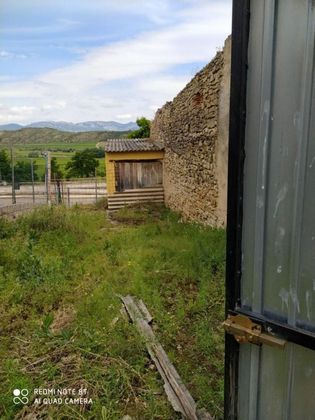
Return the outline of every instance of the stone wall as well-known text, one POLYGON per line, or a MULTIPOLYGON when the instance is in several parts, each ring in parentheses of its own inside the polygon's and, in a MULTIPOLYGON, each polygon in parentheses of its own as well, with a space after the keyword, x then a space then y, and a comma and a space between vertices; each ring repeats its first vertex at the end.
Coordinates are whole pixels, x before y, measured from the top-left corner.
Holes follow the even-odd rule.
POLYGON ((231 49, 230 36, 225 42, 223 51, 218 52, 212 61, 199 72, 175 98, 172 102, 167 102, 162 108, 157 111, 155 118, 151 125, 151 139, 163 142, 165 146, 164 173, 165 203, 172 209, 181 212, 185 219, 195 221, 214 226, 224 226, 226 222, 226 201, 229 104, 230 57, 231 49))

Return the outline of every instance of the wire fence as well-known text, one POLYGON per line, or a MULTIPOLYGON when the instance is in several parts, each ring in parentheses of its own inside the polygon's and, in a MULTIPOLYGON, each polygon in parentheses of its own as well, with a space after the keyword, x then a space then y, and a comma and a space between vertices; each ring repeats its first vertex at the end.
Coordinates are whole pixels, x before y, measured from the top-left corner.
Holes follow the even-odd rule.
POLYGON ((99 199, 107 197, 107 192, 105 178, 97 177, 92 178, 84 178, 65 180, 54 180, 49 183, 45 182, 22 182, 13 184, 2 182, 0 185, 0 208, 16 204, 43 204, 47 203, 62 204, 69 206, 76 204, 91 204, 97 202, 99 199))

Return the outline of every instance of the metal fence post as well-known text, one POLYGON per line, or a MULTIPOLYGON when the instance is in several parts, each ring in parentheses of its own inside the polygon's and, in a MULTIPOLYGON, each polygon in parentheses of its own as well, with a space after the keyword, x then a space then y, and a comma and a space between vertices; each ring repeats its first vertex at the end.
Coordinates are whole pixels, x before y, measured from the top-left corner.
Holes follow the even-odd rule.
POLYGON ((31 173, 32 189, 32 193, 33 203, 35 203, 35 196, 34 181, 34 171, 33 158, 31 161, 31 173))
POLYGON ((47 155, 47 201, 48 205, 51 205, 51 166, 50 153, 48 150, 47 155))
POLYGON ((56 182, 56 198, 57 204, 61 204, 62 202, 62 198, 60 184, 61 183, 59 179, 57 179, 56 182))
POLYGON ((12 204, 16 204, 15 186, 15 181, 14 164, 14 160, 13 149, 11 146, 11 169, 12 193, 12 204))
POLYGON ((98 187, 97 180, 96 169, 95 172, 95 201, 97 204, 98 196, 98 187))
POLYGON ((64 186, 64 182, 62 179, 61 184, 61 202, 64 202, 65 200, 64 186))

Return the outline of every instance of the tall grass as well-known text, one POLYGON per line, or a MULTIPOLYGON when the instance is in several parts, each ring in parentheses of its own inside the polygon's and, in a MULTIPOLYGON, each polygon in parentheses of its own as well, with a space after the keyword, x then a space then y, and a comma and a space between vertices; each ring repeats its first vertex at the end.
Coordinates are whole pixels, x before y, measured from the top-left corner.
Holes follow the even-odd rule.
POLYGON ((180 222, 180 217, 160 206, 125 209, 117 214, 115 224, 106 219, 104 212, 95 208, 42 208, 14 222, 0 222, 0 323, 3 345, 0 350, 0 357, 5 361, 0 369, 0 417, 9 420, 20 412, 20 407, 12 405, 12 389, 22 387, 86 387, 94 401, 92 406, 83 408, 62 406, 28 407, 27 414, 58 418, 87 418, 120 419, 126 414, 139 419, 165 419, 176 418, 165 396, 160 379, 146 352, 145 347, 133 325, 125 321, 120 312, 121 306, 117 294, 133 294, 143 299, 154 317, 156 333, 200 407, 205 406, 215 418, 222 418, 223 384, 223 333, 220 325, 223 318, 223 292, 225 231, 180 222))

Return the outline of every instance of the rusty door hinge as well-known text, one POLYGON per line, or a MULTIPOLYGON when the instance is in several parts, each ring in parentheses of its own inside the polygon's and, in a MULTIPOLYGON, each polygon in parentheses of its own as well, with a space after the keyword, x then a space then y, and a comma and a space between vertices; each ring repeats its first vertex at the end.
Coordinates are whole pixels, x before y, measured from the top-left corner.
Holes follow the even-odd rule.
POLYGON ((263 332, 261 325, 253 323, 251 319, 243 315, 228 315, 228 318, 223 322, 223 326, 226 332, 234 336, 235 339, 240 343, 250 343, 259 345, 264 344, 279 348, 284 348, 286 341, 275 336, 270 333, 263 332))

